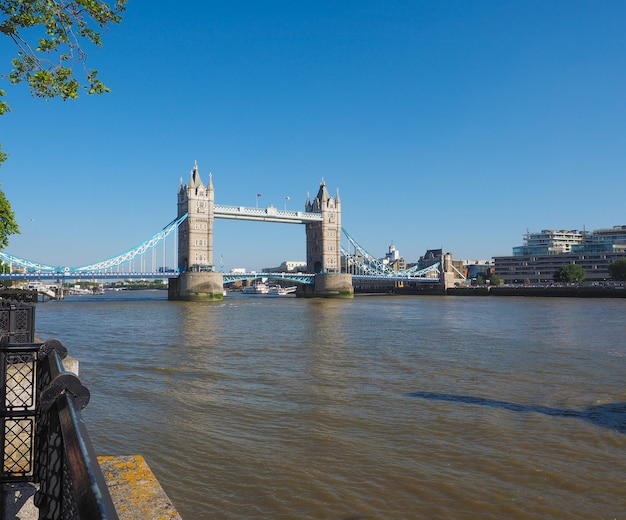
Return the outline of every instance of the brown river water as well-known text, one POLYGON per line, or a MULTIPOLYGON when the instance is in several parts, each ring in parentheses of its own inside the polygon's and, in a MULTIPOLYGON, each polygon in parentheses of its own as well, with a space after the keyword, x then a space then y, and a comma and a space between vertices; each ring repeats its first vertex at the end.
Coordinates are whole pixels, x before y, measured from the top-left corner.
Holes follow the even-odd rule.
POLYGON ((356 297, 352 301, 228 295, 222 303, 167 302, 165 291, 130 291, 37 304, 36 327, 39 338, 58 338, 80 362, 80 378, 93 396, 83 415, 98 455, 143 455, 185 520, 212 519, 603 519, 626 519, 626 300, 494 297, 356 297))

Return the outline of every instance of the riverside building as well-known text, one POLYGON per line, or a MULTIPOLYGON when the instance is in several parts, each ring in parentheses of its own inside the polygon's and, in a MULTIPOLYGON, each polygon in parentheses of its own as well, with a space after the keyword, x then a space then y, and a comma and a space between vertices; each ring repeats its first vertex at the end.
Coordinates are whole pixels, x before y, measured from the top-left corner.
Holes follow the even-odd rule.
POLYGON ((608 268, 610 264, 626 256, 626 226, 615 226, 610 229, 600 229, 595 231, 561 230, 543 230, 538 233, 527 233, 524 238, 524 244, 513 248, 513 256, 494 257, 495 273, 506 283, 539 283, 552 281, 554 274, 560 267, 571 264, 581 265, 586 273, 586 281, 599 282, 610 279, 608 268))

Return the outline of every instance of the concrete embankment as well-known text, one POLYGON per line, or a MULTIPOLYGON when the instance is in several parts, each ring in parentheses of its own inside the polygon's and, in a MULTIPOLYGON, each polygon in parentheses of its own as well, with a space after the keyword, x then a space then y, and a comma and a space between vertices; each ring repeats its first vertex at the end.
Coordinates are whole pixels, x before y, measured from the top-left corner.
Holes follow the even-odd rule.
POLYGON ((497 286, 491 287, 482 287, 467 287, 451 288, 447 289, 446 294, 453 296, 513 296, 536 297, 565 297, 588 298, 626 298, 626 290, 623 288, 608 287, 564 286, 528 287, 497 286))
MULTIPOLYGON (((118 516, 120 520, 181 520, 180 516, 158 481, 142 457, 136 456, 113 457, 109 456, 98 457, 98 461, 118 516)), ((39 511, 33 503, 34 495, 38 489, 37 485, 28 483, 5 484, 4 493, 4 519, 37 520, 39 516, 39 511)))
POLYGON ((171 501, 146 463, 143 457, 137 455, 121 457, 103 456, 97 458, 120 520, 182 520, 171 501))

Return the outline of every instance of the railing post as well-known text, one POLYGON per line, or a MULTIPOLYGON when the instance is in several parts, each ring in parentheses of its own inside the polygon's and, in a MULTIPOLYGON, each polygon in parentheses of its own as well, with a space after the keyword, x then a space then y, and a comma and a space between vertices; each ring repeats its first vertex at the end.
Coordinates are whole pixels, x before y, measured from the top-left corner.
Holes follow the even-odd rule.
POLYGON ((90 395, 76 375, 63 369, 62 361, 68 352, 59 340, 51 339, 42 344, 29 342, 34 336, 34 306, 0 301, 0 439, 3 447, 2 470, 0 474, 0 520, 5 514, 5 484, 10 483, 39 483, 39 489, 33 498, 41 520, 73 519, 78 520, 119 520, 80 412, 89 402, 90 395))
POLYGON ((89 391, 80 382, 77 376, 64 370, 61 361, 68 352, 58 340, 49 340, 41 346, 39 366, 41 370, 37 427, 37 455, 36 474, 41 486, 35 497, 35 504, 40 510, 40 520, 74 519, 87 520, 117 520, 118 517, 79 411, 89 403, 89 391))
POLYGON ((32 480, 34 451, 33 444, 36 402, 36 392, 34 387, 36 356, 36 346, 31 344, 34 340, 34 320, 35 308, 32 304, 0 298, 0 444, 2 448, 2 464, 0 474, 0 520, 4 520, 6 512, 8 482, 23 482, 32 480), (19 345, 11 347, 10 342, 19 345))

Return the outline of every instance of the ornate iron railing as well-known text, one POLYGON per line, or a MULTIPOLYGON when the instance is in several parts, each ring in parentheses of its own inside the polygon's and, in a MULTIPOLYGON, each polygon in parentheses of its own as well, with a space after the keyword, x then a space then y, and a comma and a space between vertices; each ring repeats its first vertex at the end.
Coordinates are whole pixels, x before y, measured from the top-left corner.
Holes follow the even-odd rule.
POLYGON ((39 510, 39 520, 75 519, 80 520, 118 520, 117 515, 80 412, 88 404, 90 395, 76 375, 65 370, 62 363, 68 352, 60 341, 52 339, 42 343, 10 343, 11 334, 4 334, 0 343, 0 438, 3 449, 3 462, 0 474, 0 485, 18 482, 33 482, 39 485, 34 501, 39 510))
POLYGON ((41 487, 35 496, 35 504, 40 510, 40 519, 53 520, 58 518, 83 520, 118 519, 117 515, 80 412, 89 402, 90 394, 75 374, 65 370, 61 361, 68 353, 59 340, 47 340, 38 351, 39 406, 37 413, 35 462, 35 476, 41 487))
MULTIPOLYGON (((34 340, 34 324, 35 306, 12 300, 7 300, 0 298, 0 337, 7 338, 10 343, 32 343, 34 340)), ((23 291, 24 295, 30 297, 34 297, 34 302, 37 303, 37 295, 36 291, 23 291)))

